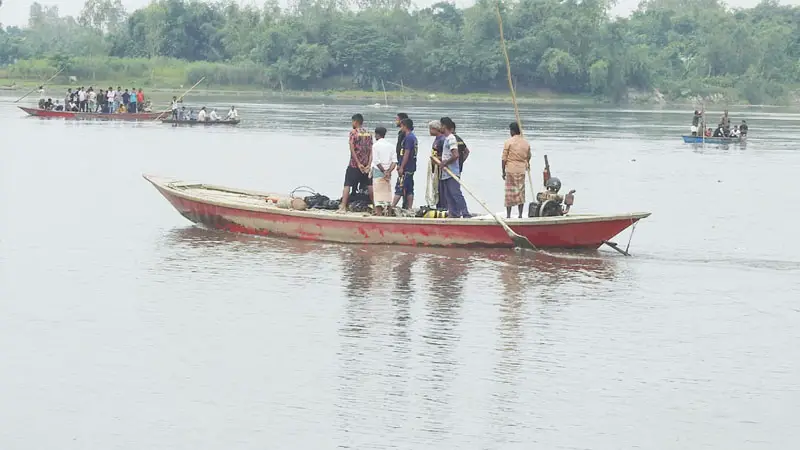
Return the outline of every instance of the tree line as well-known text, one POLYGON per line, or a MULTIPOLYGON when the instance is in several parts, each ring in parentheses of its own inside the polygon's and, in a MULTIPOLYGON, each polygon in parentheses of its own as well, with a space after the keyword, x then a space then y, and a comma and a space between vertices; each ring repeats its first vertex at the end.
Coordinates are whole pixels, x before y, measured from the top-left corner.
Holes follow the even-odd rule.
MULTIPOLYGON (((501 53, 495 1, 481 0, 464 9, 444 1, 422 9, 413 9, 407 0, 297 0, 282 10, 275 0, 268 0, 262 7, 242 6, 233 1, 157 0, 128 14, 119 0, 88 0, 78 17, 60 15, 56 6, 31 5, 28 26, 0 28, 0 65, 24 67, 25 61, 44 59, 80 71, 82 58, 98 61, 99 69, 131 59, 169 58, 198 63, 182 77, 196 79, 201 72, 216 84, 257 85, 272 89, 346 89, 381 90, 381 84, 431 91, 455 93, 506 91, 505 63, 501 53)), ((758 103, 790 101, 791 89, 800 82, 800 9, 768 0, 750 9, 730 9, 718 0, 644 0, 629 18, 611 18, 609 0, 523 0, 500 2, 506 40, 517 89, 522 93, 543 90, 566 94, 588 94, 618 102, 629 100, 631 92, 659 92, 669 99, 716 95, 758 103)))

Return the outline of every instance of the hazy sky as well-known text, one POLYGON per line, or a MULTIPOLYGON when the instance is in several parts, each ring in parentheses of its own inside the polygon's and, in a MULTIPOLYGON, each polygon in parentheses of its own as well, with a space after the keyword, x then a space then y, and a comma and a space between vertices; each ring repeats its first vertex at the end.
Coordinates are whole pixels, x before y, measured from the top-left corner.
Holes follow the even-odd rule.
MULTIPOLYGON (((29 7, 36 0, 2 0, 3 4, 0 8, 0 23, 7 25, 26 25, 28 16, 29 7)), ((58 5, 62 15, 75 15, 80 12, 85 0, 38 0, 41 5, 58 5)), ((617 6, 611 12, 616 15, 627 15, 638 6, 639 0, 618 0, 617 6)), ((128 11, 147 5, 151 0, 121 0, 128 11)), ((753 7, 761 0, 728 0, 728 4, 733 7, 753 7)), ((437 2, 440 0, 411 0, 417 5, 423 7, 437 2)), ((475 0, 454 0, 458 6, 469 6, 475 0)), ((796 5, 800 4, 800 0, 780 0, 782 4, 796 5)), ((279 0, 281 4, 286 4, 286 0, 279 0)), ((250 3, 248 0, 242 3, 250 3)))

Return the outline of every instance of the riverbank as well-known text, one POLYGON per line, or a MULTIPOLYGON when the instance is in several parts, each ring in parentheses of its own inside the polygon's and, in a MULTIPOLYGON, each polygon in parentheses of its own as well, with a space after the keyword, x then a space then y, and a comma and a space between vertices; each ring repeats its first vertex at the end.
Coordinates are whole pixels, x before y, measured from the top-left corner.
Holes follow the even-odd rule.
MULTIPOLYGON (((455 94, 419 91, 410 89, 379 91, 341 90, 322 90, 300 91, 288 90, 280 91, 264 89, 258 86, 226 86, 222 88, 205 87, 201 85, 191 91, 190 95, 209 97, 219 96, 226 97, 259 98, 279 99, 340 100, 366 101, 372 103, 388 104, 421 101, 456 103, 511 103, 510 95, 487 93, 477 93, 455 94)), ((589 96, 571 96, 555 94, 547 92, 538 92, 532 95, 528 94, 518 95, 517 100, 520 104, 590 104, 603 103, 589 96)), ((108 81, 84 81, 70 84, 49 84, 46 90, 47 96, 56 99, 69 88, 73 88, 77 85, 92 86, 105 89, 109 86, 117 86, 120 82, 108 81)), ((39 85, 34 81, 23 81, 0 78, 0 93, 17 93, 21 96, 39 85), (4 89, 15 81, 17 86, 13 89, 4 89)), ((174 95, 182 95, 190 86, 175 84, 174 88, 162 86, 152 88, 145 83, 140 86, 153 98, 160 99, 168 99, 174 95)), ((35 91, 28 97, 39 97, 35 91)), ((140 87, 139 83, 126 86, 131 87, 140 87)))
MULTIPOLYGON (((265 89, 259 86, 228 86, 216 88, 208 86, 203 83, 191 91, 189 95, 208 97, 240 97, 244 100, 262 99, 279 100, 358 101, 381 104, 399 104, 424 101, 463 104, 511 104, 511 95, 499 93, 471 93, 457 94, 423 91, 409 88, 383 91, 337 90, 284 91, 265 89)), ((786 107, 786 104, 753 105, 716 94, 703 98, 698 97, 673 100, 667 100, 656 92, 655 94, 648 92, 630 92, 627 105, 690 108, 703 104, 707 106, 744 107, 786 107)), ((532 92, 518 92, 516 101, 522 105, 540 104, 561 105, 612 105, 610 101, 586 95, 566 95, 544 90, 532 92)), ((174 81, 174 88, 163 82, 156 86, 148 86, 149 83, 125 83, 130 87, 142 87, 150 99, 159 102, 167 102, 173 96, 183 94, 190 87, 174 81)), ((28 80, 20 80, 0 77, 0 95, 12 96, 17 94, 21 96, 38 86, 40 82, 28 80), (8 87, 14 83, 13 89, 8 87)), ((68 88, 73 88, 77 85, 92 86, 100 88, 120 85, 119 81, 96 81, 85 80, 71 84, 49 84, 46 90, 47 96, 54 99, 60 99, 68 88)), ((789 106, 800 105, 800 91, 792 91, 789 106)), ((38 94, 34 91, 25 99, 38 98, 38 94)))

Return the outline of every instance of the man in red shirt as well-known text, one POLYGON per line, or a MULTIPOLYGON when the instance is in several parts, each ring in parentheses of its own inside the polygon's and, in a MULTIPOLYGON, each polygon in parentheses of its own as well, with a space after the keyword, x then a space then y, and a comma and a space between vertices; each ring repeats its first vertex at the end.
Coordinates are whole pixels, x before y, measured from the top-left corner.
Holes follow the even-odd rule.
POLYGON ((372 134, 367 131, 363 126, 363 116, 360 114, 355 114, 351 117, 352 121, 352 129, 349 135, 350 161, 346 171, 342 198, 340 206, 340 211, 346 211, 349 199, 351 187, 362 186, 367 186, 370 198, 370 202, 374 204, 372 181, 370 174, 372 162, 372 149, 373 141, 372 134))
POLYGON ((139 88, 137 94, 136 92, 136 96, 138 107, 140 111, 144 111, 144 96, 143 92, 141 88, 139 88))

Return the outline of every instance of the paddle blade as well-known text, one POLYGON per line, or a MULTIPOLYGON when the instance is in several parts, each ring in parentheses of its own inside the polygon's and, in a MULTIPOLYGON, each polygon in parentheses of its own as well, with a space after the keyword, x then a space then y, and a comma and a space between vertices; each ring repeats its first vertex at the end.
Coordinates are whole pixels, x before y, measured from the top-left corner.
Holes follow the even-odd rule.
POLYGON ((515 247, 530 250, 538 250, 528 239, 523 236, 515 234, 511 237, 515 247))

